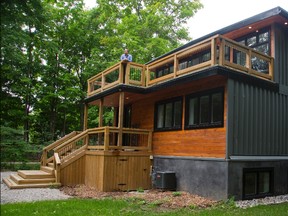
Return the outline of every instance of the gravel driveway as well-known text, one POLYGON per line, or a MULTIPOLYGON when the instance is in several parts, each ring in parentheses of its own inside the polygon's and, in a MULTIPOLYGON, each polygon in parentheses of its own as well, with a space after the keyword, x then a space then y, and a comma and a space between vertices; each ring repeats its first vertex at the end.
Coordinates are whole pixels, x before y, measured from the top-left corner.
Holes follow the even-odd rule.
POLYGON ((9 203, 22 202, 28 202, 44 200, 55 200, 66 199, 71 198, 71 196, 66 195, 59 190, 60 189, 41 188, 21 189, 15 189, 11 190, 2 182, 2 178, 7 177, 11 174, 16 172, 1 172, 1 204, 9 203))

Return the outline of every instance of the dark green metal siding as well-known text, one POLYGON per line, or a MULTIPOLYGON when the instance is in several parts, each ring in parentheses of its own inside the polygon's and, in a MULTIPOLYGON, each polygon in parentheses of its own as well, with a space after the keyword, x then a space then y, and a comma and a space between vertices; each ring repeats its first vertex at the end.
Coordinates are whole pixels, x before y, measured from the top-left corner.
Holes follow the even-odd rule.
POLYGON ((288 86, 288 31, 287 27, 282 27, 278 25, 274 25, 275 35, 275 41, 274 39, 275 45, 275 49, 274 74, 274 80, 281 85, 288 86))
POLYGON ((268 89, 254 86, 236 80, 228 79, 228 117, 227 121, 228 125, 227 140, 227 157, 234 155, 256 155, 261 156, 268 155, 279 156, 288 155, 288 96, 268 89))

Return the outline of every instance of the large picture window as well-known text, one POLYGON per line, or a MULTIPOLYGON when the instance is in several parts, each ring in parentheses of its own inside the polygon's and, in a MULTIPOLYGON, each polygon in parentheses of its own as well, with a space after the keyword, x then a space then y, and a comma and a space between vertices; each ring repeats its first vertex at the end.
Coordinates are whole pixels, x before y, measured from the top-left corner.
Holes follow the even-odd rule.
POLYGON ((262 168, 258 169, 244 169, 243 172, 243 198, 246 199, 250 199, 260 197, 262 197, 273 194, 273 168, 262 168))
POLYGON ((164 130, 174 130, 181 129, 182 127, 182 98, 177 98, 171 100, 157 103, 155 107, 155 130, 159 130, 157 131, 164 130))
POLYGON ((199 93, 190 95, 186 97, 186 103, 185 124, 186 129, 192 128, 218 127, 223 126, 224 104, 224 90, 222 87, 221 89, 217 89, 207 92, 199 93))

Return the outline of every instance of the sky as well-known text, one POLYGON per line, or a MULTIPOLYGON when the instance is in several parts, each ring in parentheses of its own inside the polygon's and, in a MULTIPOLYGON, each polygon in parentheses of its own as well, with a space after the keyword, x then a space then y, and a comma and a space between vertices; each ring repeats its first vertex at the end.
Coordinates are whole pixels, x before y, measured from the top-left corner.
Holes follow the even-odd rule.
MULTIPOLYGON (((188 21, 187 26, 189 30, 189 34, 194 40, 200 37, 220 29, 227 26, 235 23, 260 13, 279 6, 288 11, 288 0, 200 0, 204 7, 200 10, 188 21)), ((84 0, 86 6, 90 8, 95 6, 95 0, 84 0)))

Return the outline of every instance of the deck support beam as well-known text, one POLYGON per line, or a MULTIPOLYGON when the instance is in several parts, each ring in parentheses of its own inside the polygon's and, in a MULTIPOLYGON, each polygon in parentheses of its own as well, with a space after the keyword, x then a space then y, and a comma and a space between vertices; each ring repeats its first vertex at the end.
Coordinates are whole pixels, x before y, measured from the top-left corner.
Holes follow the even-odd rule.
POLYGON ((88 124, 88 105, 86 102, 84 105, 84 109, 83 124, 83 131, 87 130, 88 124))
POLYGON ((120 92, 119 97, 119 106, 118 123, 119 132, 118 135, 118 146, 122 146, 122 141, 123 127, 124 111, 124 92, 120 92))

